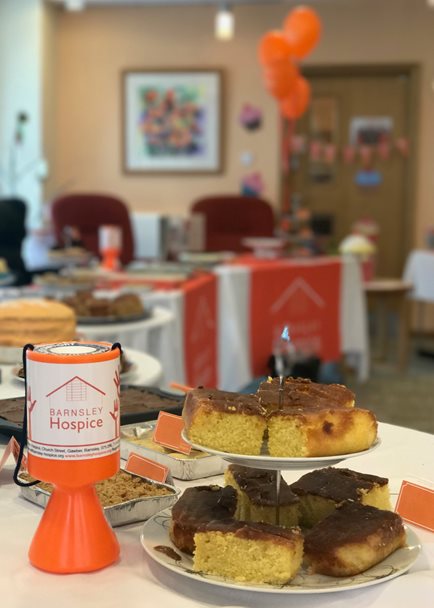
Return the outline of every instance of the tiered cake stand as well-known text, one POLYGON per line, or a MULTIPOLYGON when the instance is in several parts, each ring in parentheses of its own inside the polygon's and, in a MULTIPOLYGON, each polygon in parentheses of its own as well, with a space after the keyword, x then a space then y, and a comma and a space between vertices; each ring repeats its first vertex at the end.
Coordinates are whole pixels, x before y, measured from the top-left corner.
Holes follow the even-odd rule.
MULTIPOLYGON (((230 581, 221 577, 194 572, 192 568, 192 558, 182 553, 171 543, 168 532, 171 518, 169 509, 156 515, 144 525, 141 535, 142 546, 150 558, 165 568, 177 573, 182 576, 204 583, 244 591, 252 591, 266 593, 301 594, 324 593, 343 591, 377 584, 396 577, 407 571, 415 561, 420 551, 420 546, 417 536, 410 528, 406 528, 407 536, 407 546, 396 551, 383 561, 361 574, 349 577, 335 578, 317 574, 310 574, 303 567, 293 580, 285 585, 276 585, 230 581)), ((192 445, 194 449, 217 455, 230 463, 256 468, 276 471, 276 496, 280 494, 281 470, 317 468, 330 465, 349 458, 370 452, 378 447, 379 440, 368 450, 351 454, 310 458, 277 458, 264 455, 256 456, 233 454, 212 449, 190 442, 184 430, 183 439, 192 445)))

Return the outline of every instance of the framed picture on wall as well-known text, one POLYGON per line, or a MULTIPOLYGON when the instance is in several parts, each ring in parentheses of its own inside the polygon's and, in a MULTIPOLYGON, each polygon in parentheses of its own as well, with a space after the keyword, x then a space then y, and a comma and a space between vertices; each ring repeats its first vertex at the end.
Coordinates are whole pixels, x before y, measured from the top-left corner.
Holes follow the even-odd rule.
POLYGON ((128 70, 123 73, 122 91, 123 101, 123 167, 127 173, 215 173, 221 171, 222 157, 222 122, 221 109, 222 87, 222 75, 220 70, 197 69, 181 70, 176 69, 154 70, 128 70))

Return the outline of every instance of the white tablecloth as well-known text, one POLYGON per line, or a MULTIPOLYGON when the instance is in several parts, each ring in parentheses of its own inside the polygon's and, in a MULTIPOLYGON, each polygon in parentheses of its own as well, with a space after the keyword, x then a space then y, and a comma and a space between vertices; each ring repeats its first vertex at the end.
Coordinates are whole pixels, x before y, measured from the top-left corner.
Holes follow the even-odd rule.
POLYGON ((178 354, 169 348, 173 336, 176 332, 176 318, 170 310, 156 306, 150 318, 134 322, 110 324, 78 325, 77 330, 80 334, 94 340, 101 340, 111 342, 120 342, 123 347, 134 349, 143 353, 148 353, 162 363, 163 369, 163 377, 161 381, 173 380, 172 370, 176 367, 178 354))
POLYGON ((415 300, 423 302, 434 302, 434 251, 415 250, 411 252, 406 261, 403 277, 403 280, 412 284, 413 289, 409 296, 415 300))
MULTIPOLYGON (((126 348, 124 349, 126 357, 132 364, 132 370, 121 377, 124 384, 130 384, 140 386, 150 386, 159 387, 162 381, 163 375, 162 365, 156 358, 133 349, 126 348)), ((13 372, 15 365, 0 365, 1 374, 0 393, 0 399, 24 396, 24 382, 16 377, 13 372)))
MULTIPOLYGON (((41 515, 40 508, 19 498, 19 490, 12 482, 12 462, 0 474, 0 577, 2 593, 1 605, 7 608, 22 608, 29 606, 49 608, 92 608, 96 607, 115 608, 122 606, 130 608, 198 608, 206 606, 231 606, 257 608, 349 608, 407 608, 412 605, 421 608, 432 608, 434 593, 434 534, 419 528, 413 527, 423 544, 422 552, 409 573, 389 582, 356 590, 328 594, 290 595, 277 595, 239 591, 212 586, 177 575, 152 562, 145 555, 139 540, 141 524, 115 528, 121 547, 121 559, 118 564, 95 573, 83 575, 53 575, 40 572, 29 565, 27 558, 28 547, 41 515)), ((379 430, 382 442, 375 451, 340 464, 367 473, 379 474, 390 478, 392 492, 395 498, 402 479, 408 478, 422 482, 427 479, 433 481, 434 461, 434 436, 386 424, 381 424, 379 430)), ((180 487, 223 481, 220 477, 204 479, 197 482, 178 482, 180 487)), ((283 474, 288 481, 298 478, 304 471, 299 470, 283 474)))

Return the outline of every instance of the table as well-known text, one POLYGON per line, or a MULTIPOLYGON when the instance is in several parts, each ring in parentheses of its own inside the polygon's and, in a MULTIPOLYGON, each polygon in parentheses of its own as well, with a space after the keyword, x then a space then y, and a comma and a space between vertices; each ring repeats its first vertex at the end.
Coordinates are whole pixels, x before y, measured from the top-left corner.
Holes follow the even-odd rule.
POLYGON ((434 302, 434 251, 414 250, 409 255, 406 261, 403 276, 404 281, 412 284, 413 288, 410 297, 415 300, 422 302, 434 302))
POLYGON ((123 347, 133 349, 138 352, 147 353, 159 361, 163 363, 161 382, 173 379, 172 371, 176 366, 177 354, 171 350, 169 346, 174 332, 175 322, 173 313, 166 309, 156 306, 153 310, 151 317, 139 321, 119 323, 101 324, 77 324, 77 332, 81 335, 92 340, 96 340, 112 342, 120 342, 123 347))
MULTIPOLYGON (((28 564, 27 555, 29 544, 41 514, 40 508, 19 498, 19 491, 12 481, 13 466, 10 462, 0 474, 0 576, 2 592, 2 605, 8 608, 21 608, 25 606, 56 608, 60 605, 64 608, 93 608, 97 606, 139 608, 146 606, 162 608, 200 608, 214 606, 261 608, 268 606, 272 608, 335 608, 349 606, 360 608, 406 608, 410 605, 426 608, 431 607, 434 590, 434 534, 419 528, 413 527, 423 544, 423 550, 408 574, 376 586, 341 593, 310 595, 285 595, 257 594, 218 588, 178 576, 149 561, 141 547, 139 537, 142 524, 134 524, 115 529, 121 545, 121 559, 118 564, 95 573, 83 575, 52 575, 38 571, 28 564)), ((361 471, 389 477, 392 495, 395 499, 403 478, 424 483, 433 479, 434 463, 434 435, 381 423, 378 431, 383 442, 375 451, 339 464, 361 471)), ((178 487, 223 482, 221 476, 192 482, 177 482, 178 487)), ((292 482, 306 471, 284 471, 287 481, 292 482)))
POLYGON ((377 334, 380 347, 380 357, 385 358, 387 354, 388 344, 388 314, 391 310, 395 310, 397 314, 398 324, 397 347, 397 366, 399 371, 403 371, 406 369, 409 356, 410 342, 410 324, 408 295, 412 288, 411 283, 396 279, 375 279, 364 282, 364 287, 368 301, 368 305, 378 313, 377 334))
MULTIPOLYGON (((361 381, 366 380, 369 374, 369 350, 365 296, 360 267, 355 259, 326 257, 307 260, 280 260, 269 262, 258 261, 251 257, 236 260, 232 263, 215 266, 212 272, 191 278, 176 288, 163 290, 157 289, 145 297, 145 301, 171 311, 174 316, 173 332, 169 345, 161 355, 166 379, 193 386, 217 386, 224 390, 237 390, 249 383, 256 376, 266 372, 262 367, 259 373, 252 360, 252 352, 257 337, 256 322, 252 317, 254 302, 252 287, 256 263, 267 275, 267 286, 277 282, 268 277, 269 264, 278 269, 289 269, 293 274, 293 283, 284 286, 283 290, 307 286, 303 278, 310 273, 320 274, 333 267, 339 269, 339 280, 325 286, 329 305, 325 307, 320 319, 313 319, 319 326, 320 339, 328 343, 328 315, 331 310, 335 318, 335 341, 333 354, 337 361, 343 354, 356 370, 361 381)), ((266 341, 261 344, 263 360, 271 354, 272 345, 266 341)), ((269 315, 264 304, 258 315, 268 322, 269 315)), ((282 309, 285 318, 288 305, 282 309)), ((289 314, 290 323, 295 319, 289 314)))
MULTIPOLYGON (((133 369, 125 377, 125 383, 140 386, 150 386, 159 387, 162 381, 163 375, 163 371, 161 363, 155 358, 148 354, 129 348, 124 348, 127 359, 133 363, 133 369)), ((24 396, 24 382, 16 378, 13 374, 14 365, 1 364, 0 367, 2 378, 0 385, 0 399, 3 399, 24 396)))

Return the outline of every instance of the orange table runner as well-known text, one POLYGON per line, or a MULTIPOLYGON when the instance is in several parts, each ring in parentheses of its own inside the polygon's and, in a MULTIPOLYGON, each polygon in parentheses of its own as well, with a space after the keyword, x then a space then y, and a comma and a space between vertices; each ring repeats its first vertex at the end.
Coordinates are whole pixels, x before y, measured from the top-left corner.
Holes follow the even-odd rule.
POLYGON ((211 273, 201 275, 186 282, 181 288, 184 294, 184 345, 186 376, 186 380, 189 385, 194 387, 202 385, 208 387, 215 387, 217 383, 217 277, 211 273))

